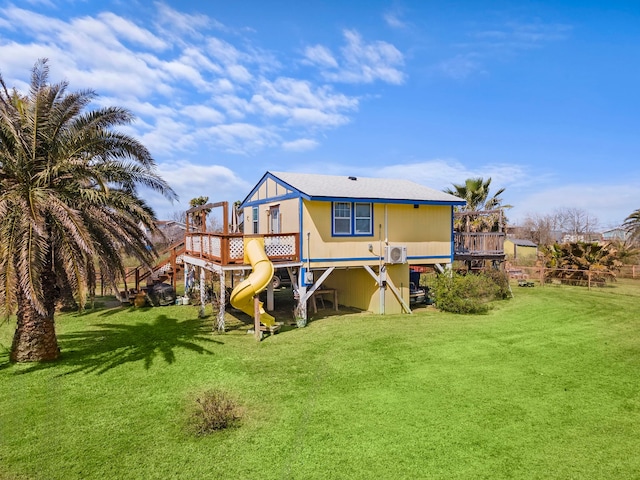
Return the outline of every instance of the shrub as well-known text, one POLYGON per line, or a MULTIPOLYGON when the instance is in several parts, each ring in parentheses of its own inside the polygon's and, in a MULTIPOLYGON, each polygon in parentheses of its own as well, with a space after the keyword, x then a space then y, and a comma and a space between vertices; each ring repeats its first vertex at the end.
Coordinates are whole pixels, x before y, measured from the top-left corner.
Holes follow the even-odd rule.
POLYGON ((436 278, 432 289, 436 307, 441 310, 456 313, 470 313, 475 314, 488 312, 490 308, 489 302, 496 299, 508 298, 509 294, 508 279, 504 272, 497 272, 463 275, 458 273, 440 274, 436 278))
POLYGON ((617 272, 622 264, 619 258, 620 253, 614 244, 601 245, 597 243, 577 242, 573 243, 555 244, 540 249, 544 256, 545 267, 550 270, 545 270, 545 281, 550 281, 558 278, 561 282, 576 285, 587 285, 591 282, 603 285, 607 281, 615 281, 617 272))
POLYGON ((199 436, 206 435, 215 431, 225 429, 237 425, 241 417, 240 409, 236 401, 229 396, 225 391, 217 390, 209 390, 196 397, 194 406, 192 403, 189 419, 189 425, 192 432, 199 436))
POLYGON ((495 298, 501 300, 509 298, 513 295, 510 287, 509 276, 504 270, 490 269, 484 272, 484 275, 491 279, 492 282, 496 285, 495 298))

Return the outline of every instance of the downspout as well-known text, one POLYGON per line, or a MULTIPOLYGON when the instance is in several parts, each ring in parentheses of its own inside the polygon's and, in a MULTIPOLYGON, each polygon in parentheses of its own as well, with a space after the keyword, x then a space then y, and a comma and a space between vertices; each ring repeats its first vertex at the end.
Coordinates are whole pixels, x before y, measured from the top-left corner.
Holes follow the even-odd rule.
POLYGON ((307 271, 310 271, 310 237, 311 233, 309 230, 307 233, 307 271))

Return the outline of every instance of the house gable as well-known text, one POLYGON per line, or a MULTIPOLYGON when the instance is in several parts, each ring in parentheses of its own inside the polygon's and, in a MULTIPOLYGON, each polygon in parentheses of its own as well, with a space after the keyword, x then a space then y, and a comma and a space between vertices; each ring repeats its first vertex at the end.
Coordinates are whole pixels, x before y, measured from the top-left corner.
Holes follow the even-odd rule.
POLYGON ((243 208, 300 197, 304 195, 298 190, 267 171, 260 180, 247 196, 241 203, 241 208, 243 208))

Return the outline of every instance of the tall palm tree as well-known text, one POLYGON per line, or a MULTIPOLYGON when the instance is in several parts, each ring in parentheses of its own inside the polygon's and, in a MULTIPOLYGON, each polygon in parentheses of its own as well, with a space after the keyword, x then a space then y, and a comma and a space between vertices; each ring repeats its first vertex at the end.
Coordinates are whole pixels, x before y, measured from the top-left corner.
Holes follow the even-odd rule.
POLYGON ((489 197, 491 180, 489 177, 486 181, 481 177, 467 179, 464 184, 453 184, 453 188, 448 188, 444 190, 445 192, 466 200, 466 205, 460 208, 459 212, 466 212, 470 214, 474 212, 493 211, 499 212, 483 215, 465 215, 464 222, 457 219, 455 227, 458 229, 481 231, 495 231, 500 229, 500 225, 507 222, 504 210, 513 207, 510 205, 502 205, 502 200, 500 196, 506 189, 502 188, 489 197))
POLYGON ((640 209, 637 209, 628 216, 625 220, 623 225, 626 229, 629 234, 629 240, 632 242, 638 242, 640 239, 640 209))
POLYGON ((470 178, 466 180, 464 184, 453 184, 453 189, 449 188, 444 191, 463 199, 467 202, 466 206, 462 207, 462 211, 475 211, 492 210, 502 208, 507 208, 510 206, 501 206, 502 200, 499 196, 505 191, 505 188, 499 189, 496 193, 489 197, 491 178, 489 178, 485 181, 482 177, 470 178))
POLYGON ((10 355, 12 361, 39 361, 57 359, 59 352, 54 323, 54 311, 62 290, 72 291, 81 307, 85 303, 88 292, 95 288, 97 271, 114 283, 124 275, 123 255, 131 255, 150 266, 156 254, 148 244, 143 228, 154 231, 155 212, 138 196, 137 187, 143 186, 159 192, 171 200, 178 198, 167 183, 155 173, 155 164, 148 150, 135 139, 112 128, 132 122, 132 114, 123 108, 113 107, 84 111, 96 95, 90 90, 67 93, 67 83, 49 84, 47 59, 38 61, 33 68, 29 93, 24 95, 15 90, 9 90, 0 74, 0 310, 6 315, 17 313, 17 324, 10 355))

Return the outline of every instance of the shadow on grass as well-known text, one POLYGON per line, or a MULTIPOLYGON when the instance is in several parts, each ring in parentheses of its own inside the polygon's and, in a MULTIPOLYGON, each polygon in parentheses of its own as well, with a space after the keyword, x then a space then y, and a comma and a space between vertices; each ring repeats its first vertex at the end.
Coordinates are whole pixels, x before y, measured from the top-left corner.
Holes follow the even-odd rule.
POLYGON ((60 360, 56 362, 35 364, 19 373, 27 373, 38 370, 72 366, 72 369, 61 374, 66 375, 80 372, 101 374, 121 365, 133 362, 143 362, 145 369, 149 369, 158 356, 168 364, 173 364, 176 360, 176 350, 185 349, 200 354, 214 354, 203 346, 202 343, 222 344, 222 342, 212 339, 210 331, 200 319, 193 319, 181 321, 163 314, 150 323, 125 324, 105 323, 94 325, 95 329, 60 335, 58 337, 62 352, 60 360))

